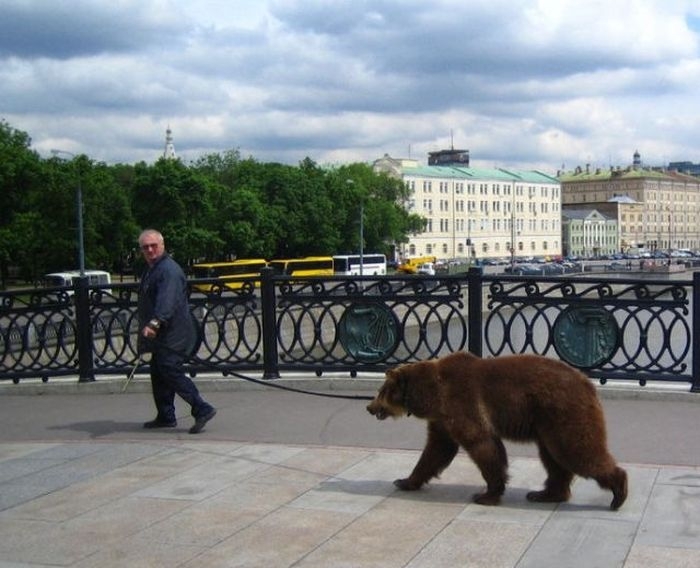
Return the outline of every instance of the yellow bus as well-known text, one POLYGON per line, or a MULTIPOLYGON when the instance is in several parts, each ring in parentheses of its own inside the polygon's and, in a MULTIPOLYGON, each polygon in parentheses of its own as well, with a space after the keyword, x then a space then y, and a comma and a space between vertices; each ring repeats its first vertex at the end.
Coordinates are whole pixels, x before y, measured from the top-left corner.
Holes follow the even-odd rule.
MULTIPOLYGON (((192 265, 191 271, 194 278, 198 279, 209 278, 217 278, 223 281, 226 287, 233 290, 240 290, 243 286, 244 282, 241 278, 255 278, 254 286, 259 285, 260 270, 268 265, 266 259, 239 259, 228 262, 200 263, 192 265)), ((192 287, 199 292, 210 292, 215 285, 209 284, 196 284, 192 287)))
POLYGON ((283 275, 295 277, 324 276, 334 276, 334 267, 333 258, 329 256, 327 257, 308 257, 293 259, 289 259, 271 260, 268 264, 274 271, 275 275, 283 275))

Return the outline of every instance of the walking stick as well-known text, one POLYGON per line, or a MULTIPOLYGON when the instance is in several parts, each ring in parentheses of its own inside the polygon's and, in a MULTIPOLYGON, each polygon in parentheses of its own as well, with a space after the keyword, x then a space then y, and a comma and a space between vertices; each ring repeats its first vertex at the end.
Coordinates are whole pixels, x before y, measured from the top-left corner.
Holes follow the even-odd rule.
POLYGON ((139 356, 135 364, 129 374, 124 384, 121 392, 124 393, 127 389, 138 367, 141 362, 141 357, 139 356))

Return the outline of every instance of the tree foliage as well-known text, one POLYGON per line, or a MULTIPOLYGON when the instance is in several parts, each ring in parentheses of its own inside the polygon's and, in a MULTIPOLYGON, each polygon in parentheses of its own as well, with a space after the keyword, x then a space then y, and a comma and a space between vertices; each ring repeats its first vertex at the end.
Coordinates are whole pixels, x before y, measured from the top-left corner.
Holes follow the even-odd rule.
POLYGON ((82 193, 85 259, 87 267, 126 272, 138 257, 136 241, 141 228, 156 228, 164 234, 167 247, 183 265, 194 261, 260 257, 265 259, 357 252, 360 247, 360 217, 362 221, 365 251, 389 253, 393 244, 407 241, 407 234, 420 230, 423 220, 406 211, 407 191, 402 181, 376 173, 366 164, 356 163, 333 168, 321 167, 308 158, 296 166, 273 163, 261 163, 252 158, 242 159, 237 150, 205 155, 188 165, 179 160, 161 159, 150 165, 143 162, 132 165, 95 163, 86 156, 54 156, 44 160, 30 148, 30 137, 0 120, 0 269, 4 287, 11 267, 27 281, 35 280, 45 272, 77 268, 77 193, 82 193))

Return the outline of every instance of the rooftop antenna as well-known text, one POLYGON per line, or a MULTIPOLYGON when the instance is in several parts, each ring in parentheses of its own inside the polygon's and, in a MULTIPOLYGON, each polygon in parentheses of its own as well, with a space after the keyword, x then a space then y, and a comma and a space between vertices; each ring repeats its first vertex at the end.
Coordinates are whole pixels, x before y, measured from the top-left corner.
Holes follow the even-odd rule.
POLYGON ((453 131, 451 128, 450 132, 451 144, 451 150, 454 150, 453 132, 453 131))

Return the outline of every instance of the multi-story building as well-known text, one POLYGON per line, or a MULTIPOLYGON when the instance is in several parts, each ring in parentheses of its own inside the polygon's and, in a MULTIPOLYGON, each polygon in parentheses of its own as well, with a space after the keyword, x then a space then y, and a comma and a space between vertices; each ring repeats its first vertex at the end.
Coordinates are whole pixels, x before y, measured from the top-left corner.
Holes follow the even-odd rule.
POLYGON ((386 172, 403 180, 409 190, 408 210, 425 218, 427 223, 424 232, 410 236, 409 240, 398 253, 403 257, 430 255, 445 259, 460 258, 555 256, 561 255, 561 197, 559 180, 538 171, 528 171, 500 168, 487 169, 464 166, 465 150, 458 150, 463 160, 450 164, 421 166, 416 160, 394 159, 387 155, 373 163, 375 170, 386 172))
POLYGON ((700 177, 700 164, 689 161, 678 161, 674 162, 669 162, 669 169, 697 177, 700 177))
POLYGON ((587 258, 615 253, 619 251, 618 223, 616 218, 607 216, 594 209, 575 209, 565 208, 562 214, 562 235, 563 251, 566 256, 575 256, 587 258))
POLYGON ((577 168, 573 173, 560 173, 558 178, 561 183, 563 210, 574 209, 594 208, 609 216, 613 216, 602 204, 616 208, 619 227, 619 250, 625 251, 630 248, 669 249, 700 249, 700 179, 680 172, 642 167, 639 153, 635 151, 633 164, 626 168, 617 167, 607 169, 577 168))

